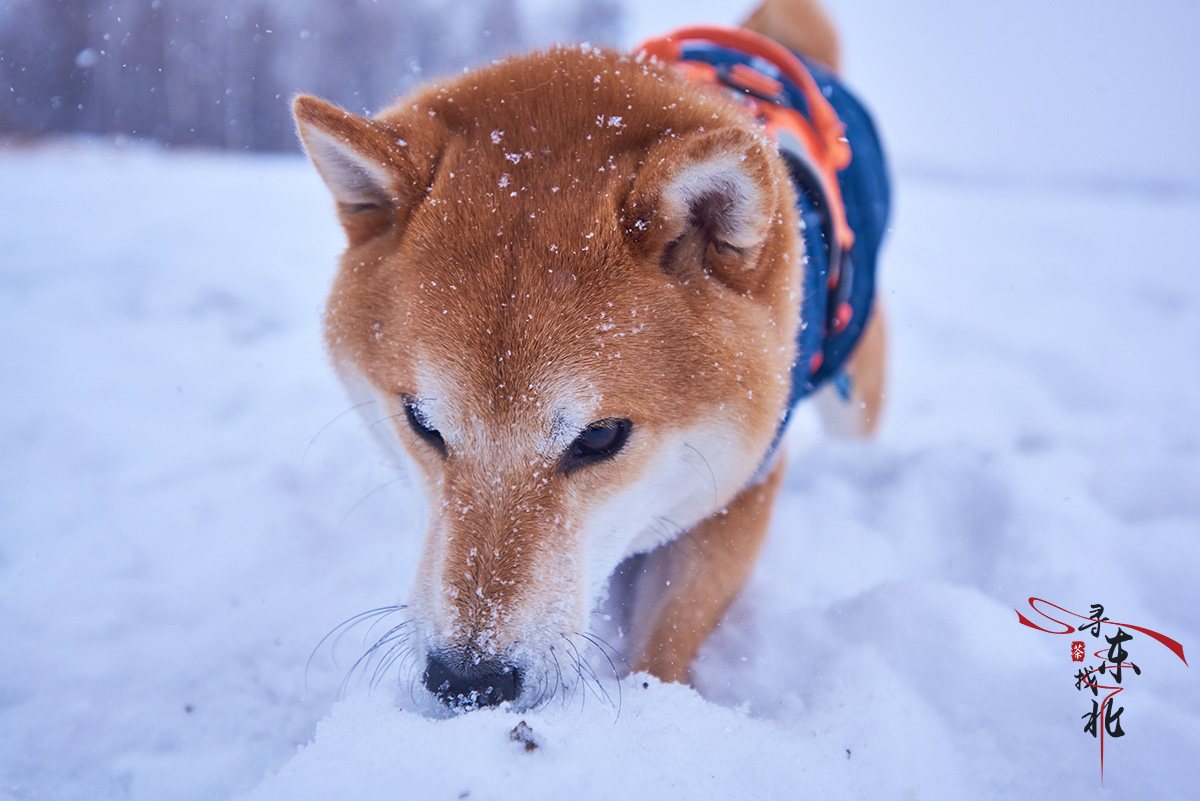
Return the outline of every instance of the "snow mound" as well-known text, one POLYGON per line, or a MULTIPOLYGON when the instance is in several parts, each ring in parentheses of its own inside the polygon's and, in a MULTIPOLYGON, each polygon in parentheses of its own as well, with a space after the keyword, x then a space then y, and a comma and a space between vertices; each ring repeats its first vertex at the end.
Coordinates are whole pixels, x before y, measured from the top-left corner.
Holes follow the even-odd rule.
POLYGON ((464 798, 514 799, 624 797, 732 797, 752 786, 765 797, 785 797, 819 787, 851 786, 852 760, 814 759, 815 752, 832 747, 813 738, 800 742, 779 727, 705 701, 693 690, 677 685, 663 685, 649 676, 631 676, 625 683, 620 709, 591 700, 517 714, 491 708, 440 722, 398 711, 390 699, 365 695, 340 702, 318 726, 314 740, 274 776, 244 797, 244 801, 325 799, 464 798))

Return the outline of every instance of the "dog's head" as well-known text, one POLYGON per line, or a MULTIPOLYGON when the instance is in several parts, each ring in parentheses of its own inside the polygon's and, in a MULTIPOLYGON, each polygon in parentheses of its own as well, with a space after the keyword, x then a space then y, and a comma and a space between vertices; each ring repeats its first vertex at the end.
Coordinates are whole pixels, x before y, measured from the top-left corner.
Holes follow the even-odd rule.
POLYGON ((721 509, 747 482, 768 450, 788 398, 799 302, 799 244, 790 183, 773 146, 742 111, 660 66, 605 51, 558 49, 495 65, 419 92, 369 120, 306 96, 293 105, 303 145, 332 192, 349 241, 326 311, 328 346, 346 384, 379 403, 371 413, 415 468, 429 503, 429 523, 410 612, 425 686, 449 707, 510 700, 529 705, 554 692, 565 637, 583 633, 614 569, 626 556, 652 548, 721 509))

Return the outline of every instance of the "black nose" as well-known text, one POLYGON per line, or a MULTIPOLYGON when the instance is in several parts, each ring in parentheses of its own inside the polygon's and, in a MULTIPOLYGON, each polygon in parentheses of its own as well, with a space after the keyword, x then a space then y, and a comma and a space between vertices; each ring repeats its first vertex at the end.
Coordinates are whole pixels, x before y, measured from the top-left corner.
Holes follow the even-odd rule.
POLYGON ((494 660, 475 661, 470 659, 460 660, 441 654, 431 654, 428 659, 427 668, 424 675, 424 683, 428 690, 436 695, 448 706, 460 709, 470 709, 495 705, 515 699, 520 692, 521 682, 521 671, 514 666, 494 660))

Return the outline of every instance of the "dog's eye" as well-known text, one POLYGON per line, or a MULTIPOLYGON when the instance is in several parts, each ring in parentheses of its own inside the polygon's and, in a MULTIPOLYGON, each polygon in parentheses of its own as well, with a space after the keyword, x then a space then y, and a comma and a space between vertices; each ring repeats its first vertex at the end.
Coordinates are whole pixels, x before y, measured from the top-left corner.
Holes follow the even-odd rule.
POLYGON ((441 455, 446 456, 446 447, 443 437, 437 430, 430 427, 425 417, 420 411, 415 398, 405 395, 403 400, 406 419, 415 433, 438 450, 441 455))
POLYGON ((624 446, 632 429, 632 424, 630 420, 613 418, 599 421, 591 424, 574 440, 564 457, 561 466, 563 471, 567 472, 587 464, 612 457, 624 446))

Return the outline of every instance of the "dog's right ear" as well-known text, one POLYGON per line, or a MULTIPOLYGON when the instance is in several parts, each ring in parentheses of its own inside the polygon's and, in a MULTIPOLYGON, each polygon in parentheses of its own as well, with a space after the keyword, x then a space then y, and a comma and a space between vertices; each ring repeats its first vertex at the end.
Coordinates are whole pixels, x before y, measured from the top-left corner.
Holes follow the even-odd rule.
POLYGON ((766 155, 771 145, 762 138, 741 129, 727 128, 666 136, 650 149, 637 176, 633 179, 621 216, 637 254, 669 273, 683 278, 704 273, 742 292, 752 291, 764 278, 758 267, 772 227, 781 221, 778 213, 788 180, 766 155))
POLYGON ((339 217, 352 244, 378 235, 390 229, 402 228, 412 211, 426 195, 438 157, 435 131, 415 132, 353 114, 314 97, 302 95, 295 99, 292 106, 299 136, 308 155, 337 202, 339 217))

